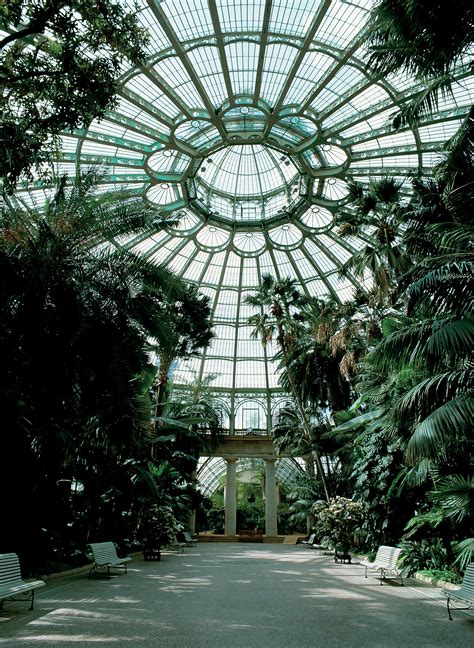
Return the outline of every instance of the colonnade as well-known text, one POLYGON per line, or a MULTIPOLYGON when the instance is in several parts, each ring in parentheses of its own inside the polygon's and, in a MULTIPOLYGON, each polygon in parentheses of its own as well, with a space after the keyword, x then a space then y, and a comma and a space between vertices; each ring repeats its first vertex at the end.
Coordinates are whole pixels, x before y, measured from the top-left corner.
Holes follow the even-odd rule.
MULTIPOLYGON (((278 502, 277 493, 275 462, 275 458, 265 458, 265 534, 268 536, 277 536, 277 506, 278 502)), ((237 513, 237 483, 236 466, 238 458, 234 457, 226 458, 227 470, 227 475, 225 493, 225 535, 236 535, 237 531, 236 523, 237 513)))

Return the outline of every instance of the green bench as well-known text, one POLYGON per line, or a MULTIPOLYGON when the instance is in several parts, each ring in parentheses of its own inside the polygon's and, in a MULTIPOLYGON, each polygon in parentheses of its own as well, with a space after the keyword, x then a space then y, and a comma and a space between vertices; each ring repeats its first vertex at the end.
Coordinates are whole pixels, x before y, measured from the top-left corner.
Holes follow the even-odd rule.
POLYGON ((474 563, 470 563, 467 567, 464 575, 462 584, 459 590, 443 590, 443 592, 447 597, 447 606, 449 619, 453 620, 450 608, 461 610, 468 610, 474 608, 474 563), (462 605, 464 607, 458 607, 458 604, 462 605))
POLYGON ((20 565, 18 556, 14 553, 8 553, 4 554, 0 554, 0 609, 2 609, 4 600, 21 601, 30 601, 31 604, 29 609, 33 611, 35 590, 41 587, 45 586, 45 582, 41 580, 25 581, 22 579, 20 565))
POLYGON ((131 557, 118 557, 115 546, 113 542, 101 542, 99 543, 89 543, 89 546, 93 555, 94 562, 88 576, 90 578, 93 573, 101 570, 105 570, 107 574, 107 578, 110 579, 110 568, 124 568, 127 574, 127 562, 131 560, 131 557))

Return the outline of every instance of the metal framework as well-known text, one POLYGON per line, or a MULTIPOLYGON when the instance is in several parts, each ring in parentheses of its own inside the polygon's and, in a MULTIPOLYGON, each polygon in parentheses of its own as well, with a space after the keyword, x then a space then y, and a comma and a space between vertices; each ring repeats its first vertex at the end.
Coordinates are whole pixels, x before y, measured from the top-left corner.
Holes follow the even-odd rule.
MULTIPOLYGON (((215 388, 226 394, 233 417, 237 404, 249 394, 261 394, 267 412, 272 412, 271 396, 279 391, 270 347, 264 350, 259 341, 251 339, 247 318, 251 314, 243 299, 256 288, 263 273, 296 279, 306 294, 348 300, 360 282, 352 276, 342 278, 337 274, 342 264, 364 245, 364 236, 341 240, 333 228, 335 210, 346 210, 347 181, 354 180, 367 185, 369 179, 392 175, 402 181, 407 197, 411 191, 407 177, 430 172, 446 140, 454 134, 473 101, 473 77, 469 67, 460 67, 452 95, 441 100, 438 112, 415 127, 392 131, 389 118, 403 103, 424 89, 404 74, 378 79, 366 69, 366 53, 361 43, 372 0, 240 0, 236 3, 222 0, 137 0, 139 20, 151 33, 147 64, 140 68, 124 69, 117 106, 101 121, 62 137, 62 150, 57 159, 58 172, 72 174, 95 163, 104 167, 101 191, 119 190, 151 203, 170 224, 147 238, 136 236, 119 243, 169 267, 187 281, 197 284, 211 299, 216 338, 202 356, 179 367, 174 376, 175 384, 216 373, 215 388)), ((20 192, 16 197, 26 205, 43 201, 48 192, 39 186, 32 195, 20 192)))

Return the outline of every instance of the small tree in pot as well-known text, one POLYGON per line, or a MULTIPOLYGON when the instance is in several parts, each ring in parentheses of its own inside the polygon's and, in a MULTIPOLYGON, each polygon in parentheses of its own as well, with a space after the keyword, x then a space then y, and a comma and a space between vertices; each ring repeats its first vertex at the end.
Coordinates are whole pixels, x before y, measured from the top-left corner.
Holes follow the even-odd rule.
POLYGON ((313 506, 313 513, 316 520, 314 530, 320 539, 326 539, 335 550, 336 556, 340 556, 347 557, 350 549, 354 543, 354 535, 361 525, 363 520, 362 504, 340 496, 332 499, 327 503, 323 501, 316 502, 313 506))
POLYGON ((160 506, 155 504, 142 513, 140 524, 137 534, 138 539, 142 542, 144 558, 146 560, 160 560, 160 553, 161 547, 172 543, 175 537, 178 524, 170 506, 160 506))

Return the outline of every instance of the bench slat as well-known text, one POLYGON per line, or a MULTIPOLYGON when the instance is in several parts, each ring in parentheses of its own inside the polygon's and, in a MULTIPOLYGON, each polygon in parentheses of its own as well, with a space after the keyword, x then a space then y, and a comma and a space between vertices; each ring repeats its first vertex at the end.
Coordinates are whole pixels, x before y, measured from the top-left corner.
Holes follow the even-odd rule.
POLYGON ((367 561, 361 561, 360 564, 365 567, 365 576, 367 577, 367 571, 378 572, 381 583, 383 583, 383 579, 389 576, 394 576, 400 579, 403 586, 403 581, 397 567, 397 562, 401 552, 402 552, 402 548, 387 546, 380 546, 373 562, 367 561))
POLYGON ((458 608, 457 609, 471 610, 474 606, 474 563, 470 563, 466 568, 461 587, 457 590, 443 590, 443 594, 445 594, 447 598, 447 604, 448 616, 450 620, 453 620, 451 613, 450 604, 452 600, 466 606, 458 608))
POLYGON ((3 604, 3 601, 7 599, 12 600, 19 600, 14 598, 17 594, 25 594, 30 593, 30 596, 23 600, 31 601, 30 611, 33 609, 34 597, 35 590, 46 585, 43 580, 28 581, 22 581, 19 559, 16 553, 9 553, 7 554, 0 554, 0 608, 3 604))
POLYGON ((94 559, 94 563, 89 573, 89 578, 93 572, 99 569, 107 569, 107 577, 110 578, 110 567, 115 567, 124 568, 127 573, 127 567, 126 563, 132 559, 128 556, 122 557, 118 557, 114 543, 112 542, 103 542, 99 543, 89 543, 89 546, 93 554, 94 559))

